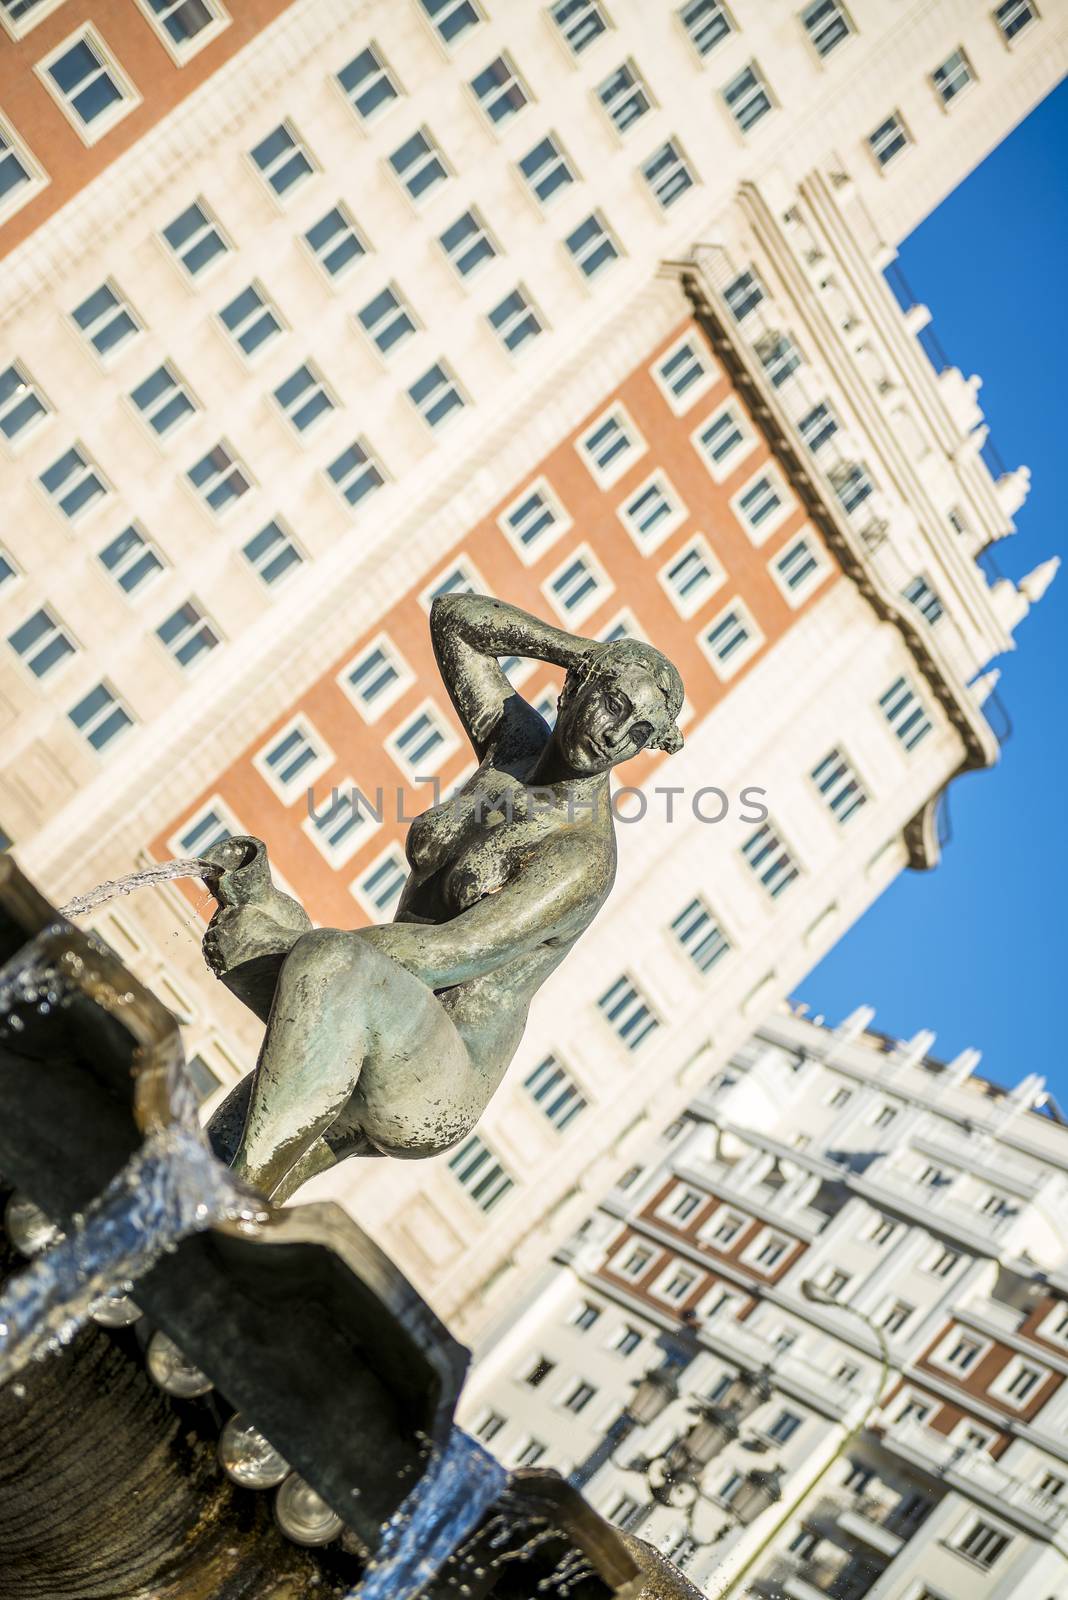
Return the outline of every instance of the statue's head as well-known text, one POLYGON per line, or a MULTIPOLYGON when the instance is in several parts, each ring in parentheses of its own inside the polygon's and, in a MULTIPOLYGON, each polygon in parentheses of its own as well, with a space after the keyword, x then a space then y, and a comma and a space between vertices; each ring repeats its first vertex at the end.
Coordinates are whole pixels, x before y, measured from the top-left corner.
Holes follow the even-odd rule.
POLYGON ((659 651, 642 641, 625 638, 601 646, 568 672, 560 697, 554 738, 560 754, 572 771, 581 776, 602 772, 650 747, 671 753, 682 747, 683 739, 676 722, 685 695, 678 669, 659 651))

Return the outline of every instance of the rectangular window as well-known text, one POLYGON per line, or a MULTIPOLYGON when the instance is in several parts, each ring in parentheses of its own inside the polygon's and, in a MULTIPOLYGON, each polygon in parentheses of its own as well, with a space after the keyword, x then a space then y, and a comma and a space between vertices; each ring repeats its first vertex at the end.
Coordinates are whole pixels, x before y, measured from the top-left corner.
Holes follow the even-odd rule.
POLYGON ((983 1568, 989 1570, 1010 1545, 1010 1537, 982 1519, 974 1521, 957 1543, 956 1548, 983 1568))
POLYGON ((462 557, 459 562, 448 568, 421 593, 420 600, 428 612, 434 598, 440 595, 463 593, 478 593, 487 594, 491 592, 472 564, 462 557))
POLYGON ((438 148, 426 130, 417 130, 388 157, 390 165, 412 200, 418 203, 448 178, 448 171, 438 148))
POLYGON ((897 1233, 897 1224, 890 1218, 879 1218, 868 1236, 871 1242, 878 1247, 885 1245, 897 1233))
POLYGON ((790 1245, 790 1241, 782 1236, 772 1234, 766 1238, 753 1257, 754 1261, 763 1268, 769 1270, 778 1265, 786 1254, 790 1245))
POLYGON ((133 726, 133 719, 107 684, 102 681, 68 712, 69 720, 95 750, 102 751, 118 736, 133 726))
POLYGON ((191 819, 171 843, 170 847, 175 854, 195 857, 215 844, 244 832, 241 826, 217 798, 211 805, 191 819))
POLYGON ((387 741, 387 747, 404 770, 414 777, 428 776, 437 772, 456 745, 456 740, 433 704, 427 703, 407 719, 387 741))
POLYGON ((899 114, 895 112, 879 125, 868 137, 868 144, 880 168, 884 168, 906 149, 911 141, 899 114))
POLYGON ((481 21, 481 17, 472 0, 419 0, 422 6, 442 41, 447 46, 454 44, 481 21))
POLYGON ((725 7, 717 0, 689 0, 678 13, 683 26, 701 58, 706 56, 732 32, 732 23, 725 7))
POLYGON ((591 279, 619 257, 619 249, 613 237, 599 216, 594 212, 567 236, 564 242, 573 260, 587 279, 591 279))
POLYGON ((406 304, 394 289, 388 287, 379 293, 358 312, 359 322, 382 354, 388 355, 396 347, 416 332, 417 326, 413 316, 406 304))
POLYGON ((725 580, 725 574, 703 536, 696 535, 661 568, 660 579, 676 608, 683 617, 691 617, 719 589, 725 580))
POLYGON ((586 617, 612 593, 612 584, 588 547, 579 547, 543 585, 544 591, 562 618, 576 625, 586 617))
POLYGON ((604 488, 621 477, 631 464, 633 457, 645 450, 645 445, 627 413, 617 405, 597 420, 578 441, 578 448, 592 474, 604 488))
POLYGON ((165 363, 131 391, 130 398, 146 422, 159 437, 166 437, 195 412, 196 408, 183 383, 169 364, 165 363))
POLYGON ((513 1464, 517 1468, 535 1466, 545 1455, 546 1446, 535 1438, 531 1437, 515 1452, 513 1464))
POLYGON ((490 1147, 477 1135, 472 1135, 449 1157, 448 1166, 459 1184, 483 1212, 489 1212, 503 1199, 514 1185, 514 1181, 490 1147))
POLYGON ((253 357, 283 331, 280 317, 257 286, 250 284, 218 312, 224 326, 246 356, 253 357))
POLYGON ((274 397, 280 408, 298 433, 305 433, 336 407, 322 377, 309 364, 303 364, 274 390, 274 397))
POLYGON ((368 721, 373 721, 395 702, 413 680, 413 672, 386 634, 380 634, 377 639, 363 649, 339 676, 339 683, 368 721))
POLYGON ((74 445, 40 476, 39 481, 56 506, 71 521, 77 520, 106 495, 107 489, 104 481, 81 448, 74 445))
POLYGON ((623 1253, 619 1261, 612 1264, 613 1268, 617 1275, 633 1283, 643 1276, 654 1258, 654 1252, 651 1248, 641 1245, 634 1245, 623 1253))
POLYGON ((773 333, 760 340, 756 345, 756 349, 768 378, 775 387, 780 387, 801 364, 803 358, 789 337, 773 333))
POLYGON ((884 1330, 890 1333, 895 1334, 901 1331, 913 1313, 914 1307, 901 1300, 894 1300, 881 1318, 881 1324, 884 1330))
POLYGON ((38 67, 66 114, 90 143, 103 136, 134 104, 137 98, 132 88, 93 33, 86 28, 74 42, 68 44, 38 67))
POLYGON ((554 0, 551 9, 551 16, 574 55, 578 55, 607 30, 607 23, 605 15, 597 0, 554 0))
POLYGON ((822 401, 808 411, 798 424, 803 441, 808 449, 815 454, 838 430, 838 420, 828 403, 822 401))
POLYGON ((675 1191, 669 1201, 667 1208, 667 1213, 678 1224, 684 1223, 698 1211, 703 1201, 703 1196, 698 1191, 684 1186, 680 1191, 675 1191))
POLYGON ((770 896, 776 898, 788 889, 799 876, 799 869, 771 823, 767 822, 756 827, 742 847, 742 854, 770 896))
POLYGON ((243 554, 262 581, 272 587, 302 564, 303 559, 291 538, 278 521, 273 519, 243 546, 243 554))
POLYGON ((521 289, 516 288, 487 314, 490 324, 506 349, 514 353, 542 332, 543 328, 538 313, 521 289))
POLYGON ((762 636, 746 607, 740 600, 736 600, 717 616, 701 636, 701 641, 717 673, 724 678, 733 675, 761 644, 762 636))
POLYGON ((774 568, 777 578, 789 597, 799 595, 822 570, 821 562, 807 538, 803 536, 790 542, 774 559, 774 568))
POLYGON ((695 898, 676 916, 671 925, 678 943, 701 973, 706 975, 730 949, 730 944, 713 914, 701 898, 695 898))
POLYGON ((934 1257, 926 1265, 926 1270, 935 1276, 946 1278, 953 1272, 961 1259, 960 1253, 948 1247, 939 1247, 934 1257))
POLYGON ((13 134, 0 124, 0 217, 4 217, 23 203, 40 186, 40 181, 26 152, 16 142, 13 134))
POLYGON ((82 334, 86 337, 101 358, 107 360, 142 329, 128 302, 114 286, 106 282, 73 309, 72 318, 82 334))
POLYGON ((588 1301, 580 1301, 573 1311, 568 1322, 580 1332, 588 1331, 599 1319, 601 1315, 600 1308, 588 1301))
POLYGON ((1033 5, 1027 0, 1005 0, 994 9, 994 18, 1006 43, 1012 42, 1015 36, 1035 21, 1037 13, 1033 5))
POLYGON ((724 290, 724 298, 735 320, 741 322, 766 298, 766 291, 754 271, 748 270, 738 275, 724 290))
POLYGON ((385 477, 373 455, 359 441, 355 441, 327 467, 327 473, 340 493, 349 504, 355 506, 370 493, 385 483, 385 477))
POLYGON ((940 598, 924 577, 917 575, 906 586, 902 592, 904 598, 916 607, 929 625, 935 626, 945 613, 940 598))
POLYGON ((673 410, 680 412, 686 409, 711 386, 714 376, 708 360, 694 338, 688 336, 659 360, 654 369, 654 376, 673 410))
POLYGON ((853 30, 851 22, 843 7, 834 0, 815 0, 801 11, 801 21, 817 53, 822 57, 826 57, 850 36, 853 30))
POLYGON ((280 198, 289 195, 315 171, 310 155, 291 127, 283 122, 253 148, 250 153, 252 160, 275 195, 280 198))
POLYGON ((398 845, 392 845, 362 874, 351 888, 374 921, 391 920, 408 877, 408 869, 403 850, 398 845))
POLYGON ((489 1443, 499 1434, 506 1424, 506 1419, 494 1411, 488 1410, 481 1415, 472 1430, 474 1436, 484 1443, 489 1443))
POLYGON ((654 1293, 660 1298, 677 1303, 684 1300, 698 1282, 698 1274, 688 1268, 677 1266, 670 1270, 654 1288, 654 1293))
POLYGON ((723 90, 724 99, 731 114, 743 133, 748 133, 774 108, 770 94, 758 67, 753 62, 733 78, 723 90))
POLYGON ((8 643, 35 677, 43 679, 65 660, 76 653, 76 647, 64 627, 48 608, 41 608, 9 635, 8 643))
POLYGON ((536 560, 570 525, 570 521, 548 483, 541 479, 525 491, 520 497, 499 519, 499 525, 525 562, 536 560))
POLYGON ((676 140, 672 139, 655 151, 641 167, 642 175, 661 207, 667 209, 679 199, 695 182, 694 176, 676 140))
POLYGON ((332 787, 328 795, 317 807, 309 802, 308 815, 301 826, 324 857, 335 869, 343 866, 358 849, 376 821, 369 806, 365 805, 356 786, 350 781, 332 787))
POLYGON ((618 1354, 624 1357, 628 1356, 638 1349, 642 1343, 642 1335, 639 1330, 625 1324, 620 1330, 613 1342, 612 1349, 618 1354))
POLYGON ((221 1087, 221 1080, 200 1054, 195 1054, 186 1061, 186 1071, 196 1093, 198 1104, 202 1104, 221 1087))
POLYGON ((470 210, 465 212, 439 236, 439 243, 451 265, 461 278, 469 277, 483 265, 496 256, 497 251, 483 222, 476 212, 470 210))
POLYGON ((230 247, 224 238, 216 221, 202 201, 194 203, 162 230, 162 236, 190 276, 195 277, 227 253, 230 247))
POLYGON ((49 413, 50 409, 31 377, 20 363, 16 362, 0 372, 0 432, 10 443, 25 438, 49 413))
POLYGON ((1046 1370, 1018 1360, 1003 1385, 1003 1393, 1017 1405, 1021 1405, 1031 1398, 1047 1377, 1046 1370))
POLYGON ((751 447, 755 442, 753 434, 737 406, 732 402, 701 423, 693 438, 715 480, 722 481, 730 474, 746 451, 743 447, 751 447))
POLYGON ((566 1409, 575 1414, 581 1413, 597 1393, 596 1388, 584 1380, 579 1379, 574 1385, 563 1402, 566 1409))
POLYGON ((220 442, 186 473, 191 484, 214 514, 222 515, 231 509, 252 485, 244 469, 224 445, 220 442))
POLYGON ((255 758, 255 764, 283 799, 288 802, 320 776, 332 762, 332 754, 306 719, 298 718, 272 740, 255 758))
POLYGON ((518 163, 520 171, 534 194, 541 203, 545 204, 564 187, 575 181, 575 173, 558 142, 553 136, 546 136, 527 153, 518 163))
POLYGON ((199 48, 224 27, 228 20, 216 0, 147 0, 147 4, 158 26, 181 61, 193 53, 193 47, 199 48))
POLYGON ((173 612, 156 630, 157 636, 180 667, 185 668, 200 660, 218 646, 220 642, 218 634, 194 602, 190 600, 173 612))
POLYGON ((132 594, 161 573, 165 564, 157 550, 132 523, 99 552, 99 560, 126 595, 132 594))
POLYGON ((647 89, 638 71, 630 62, 626 62, 601 83, 597 90, 598 99, 618 132, 623 136, 643 116, 651 109, 651 100, 647 89))
POLYGON ((967 1335, 961 1334, 953 1339, 938 1359, 944 1364, 962 1372, 968 1372, 987 1347, 984 1343, 967 1335))
POLYGON ((619 516, 639 547, 646 551, 654 550, 685 518, 686 510, 663 472, 657 472, 634 492, 619 508, 619 516))
POLYGON ((911 751, 932 729, 932 724, 925 708, 914 690, 903 676, 898 678, 880 698, 880 705, 888 722, 907 751, 911 751))
POLYGON ((528 98, 514 66, 508 58, 502 55, 497 57, 471 80, 471 88, 486 115, 494 126, 501 126, 525 108, 528 103, 528 98))
POLYGON ((336 279, 341 277, 366 254, 366 246, 348 212, 341 204, 333 208, 304 234, 304 238, 313 255, 330 277, 336 279))
POLYGON ((539 1109, 556 1129, 562 1132, 588 1105, 575 1081, 551 1054, 538 1064, 524 1081, 524 1086, 539 1109))
POLYGON ((436 363, 408 389, 408 395, 420 415, 430 428, 435 428, 446 422, 451 416, 464 408, 465 402, 457 381, 442 363, 436 363))
POLYGON ((368 45, 337 73, 337 79, 353 107, 363 120, 368 121, 399 97, 399 90, 380 54, 373 45, 368 45))
POLYGON ((932 82, 943 104, 948 105, 973 82, 971 66, 966 55, 962 49, 957 49, 932 73, 932 82))
POLYGON ((659 1026, 659 1021, 645 997, 630 977, 624 974, 616 980, 600 998, 598 1004, 603 1016, 629 1050, 637 1050, 659 1026))
POLYGON ((795 1435, 801 1425, 802 1420, 800 1416, 788 1410, 782 1410, 768 1428, 766 1437, 779 1444, 784 1444, 795 1435))
POLYGON ((836 747, 826 755, 812 772, 811 777, 823 799, 839 824, 843 824, 865 805, 869 797, 859 777, 846 757, 836 747))
POLYGON ((874 485, 865 467, 857 462, 834 469, 831 475, 831 480, 840 501, 847 515, 852 515, 874 491, 874 485))

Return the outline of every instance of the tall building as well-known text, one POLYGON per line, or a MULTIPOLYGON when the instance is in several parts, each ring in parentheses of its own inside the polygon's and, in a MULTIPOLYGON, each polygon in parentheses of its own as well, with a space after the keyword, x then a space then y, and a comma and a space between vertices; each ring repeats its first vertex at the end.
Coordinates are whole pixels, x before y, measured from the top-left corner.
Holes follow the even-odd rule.
MULTIPOLYGON (((675 658, 688 686, 686 752, 633 763, 619 879, 610 905, 537 1005, 515 1068, 471 1141, 431 1163, 364 1163, 317 1182, 345 1200, 456 1326, 474 1330, 608 1182, 650 1119, 681 1109, 713 1052, 723 1059, 903 868, 936 862, 941 798, 954 774, 998 757, 989 666, 1053 574, 1048 562, 1016 586, 990 568, 1027 486, 992 457, 973 380, 936 359, 924 309, 886 284, 895 244, 1050 88, 1063 70, 1068 18, 1027 4, 788 5, 559 0, 552 4, 312 0, 226 9, 215 0, 84 6, 4 0, 0 80, 4 351, 0 359, 0 445, 5 453, 0 823, 26 866, 59 898, 155 857, 195 852, 227 830, 264 836, 286 886, 327 926, 388 917, 402 882, 404 821, 469 770, 469 758, 433 667, 426 632, 428 599, 442 588, 484 588, 597 637, 643 633, 675 658)), ((200 965, 192 900, 162 889, 101 913, 96 925, 182 1018, 203 1088, 227 1085, 252 1062, 260 1031, 200 965)), ((509 662, 515 683, 552 717, 557 683, 542 666, 509 662)))
POLYGON ((606 1194, 550 1269, 483 1343, 461 1417, 507 1462, 540 1462, 574 1474, 597 1507, 671 1553, 708 1594, 764 1600, 951 1600, 1026 1595, 1052 1600, 1068 1590, 1068 1273, 1068 1125, 1035 1074, 1006 1090, 977 1075, 978 1051, 936 1061, 929 1032, 901 1042, 872 1031, 867 1007, 833 1029, 783 1009, 698 1090, 688 1107, 606 1194))

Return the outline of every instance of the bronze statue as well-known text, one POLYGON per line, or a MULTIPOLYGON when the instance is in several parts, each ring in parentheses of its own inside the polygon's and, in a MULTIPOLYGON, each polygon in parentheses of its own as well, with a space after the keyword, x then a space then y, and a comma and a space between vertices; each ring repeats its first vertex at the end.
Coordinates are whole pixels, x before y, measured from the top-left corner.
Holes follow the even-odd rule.
POLYGON ((606 644, 569 634, 503 602, 474 594, 436 598, 429 623, 439 670, 481 764, 460 792, 412 822, 406 845, 411 870, 392 923, 355 930, 313 929, 303 909, 271 884, 263 845, 250 839, 228 840, 205 853, 223 871, 211 887, 219 905, 203 941, 208 965, 268 1024, 258 1063, 213 1119, 212 1136, 243 1178, 276 1200, 348 1153, 412 1158, 436 1155, 466 1138, 481 1116, 520 1044, 531 999, 593 920, 615 880, 616 854, 609 771, 644 748, 679 749, 683 686, 677 670, 657 649, 630 638, 606 644), (530 656, 566 669, 554 729, 510 685, 497 658, 530 656))

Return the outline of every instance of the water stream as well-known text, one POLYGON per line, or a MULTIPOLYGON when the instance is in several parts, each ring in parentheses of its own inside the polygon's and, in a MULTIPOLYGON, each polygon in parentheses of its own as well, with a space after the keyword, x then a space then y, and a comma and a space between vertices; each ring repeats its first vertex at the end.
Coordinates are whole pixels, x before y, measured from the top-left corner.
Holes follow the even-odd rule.
POLYGON ((108 881, 72 900, 59 910, 62 916, 70 918, 86 914, 120 895, 127 895, 141 887, 184 878, 197 877, 207 880, 219 877, 222 868, 199 858, 178 858, 173 860, 156 864, 108 881))

